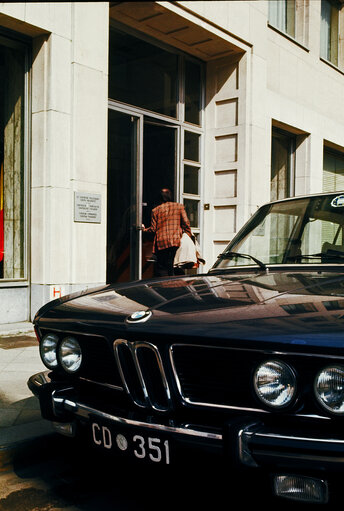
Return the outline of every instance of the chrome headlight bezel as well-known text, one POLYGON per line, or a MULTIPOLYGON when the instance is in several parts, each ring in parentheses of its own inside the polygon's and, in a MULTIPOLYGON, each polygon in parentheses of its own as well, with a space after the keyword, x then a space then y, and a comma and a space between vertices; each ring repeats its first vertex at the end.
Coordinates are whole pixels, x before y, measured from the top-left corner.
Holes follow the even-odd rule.
POLYGON ((58 366, 58 358, 57 353, 59 338, 56 334, 52 333, 47 333, 49 334, 44 335, 42 339, 39 344, 39 350, 41 359, 45 366, 50 369, 56 369, 58 366), (51 343, 48 351, 47 346, 48 341, 51 343), (52 356, 51 361, 49 359, 49 352, 52 356))
POLYGON ((61 368, 69 374, 73 374, 77 373, 80 368, 82 361, 82 351, 80 345, 78 341, 74 336, 68 335, 61 340, 58 347, 58 361, 61 368))
POLYGON ((314 393, 316 398, 318 402, 322 407, 324 409, 331 414, 338 416, 344 415, 344 371, 344 366, 339 365, 335 364, 331 365, 325 367, 318 372, 315 378, 314 383, 314 393), (338 371, 342 372, 342 376, 341 376, 343 383, 342 387, 343 389, 341 392, 342 394, 342 399, 338 401, 341 402, 341 409, 337 410, 329 405, 323 397, 321 397, 321 393, 319 390, 319 382, 320 378, 330 371, 338 371))
MULTIPOLYGON (((261 363, 256 369, 253 376, 253 384, 256 395, 260 402, 271 409, 278 410, 282 410, 291 406, 295 401, 297 393, 297 380, 295 371, 290 365, 282 361, 273 359, 271 360, 267 360, 261 363), (267 370, 280 372, 279 380, 284 376, 286 382, 282 387, 280 393, 274 392, 278 396, 273 400, 264 396, 264 391, 262 391, 264 384, 267 390, 268 383, 259 384, 259 378, 264 375, 259 375, 260 371, 262 373, 264 369, 267 370), (282 396, 282 401, 278 399, 284 393, 284 399, 282 396)), ((278 378, 276 378, 276 383, 278 383, 278 378)), ((269 385, 273 385, 272 381, 269 385)), ((274 395, 272 391, 270 395, 274 395)))

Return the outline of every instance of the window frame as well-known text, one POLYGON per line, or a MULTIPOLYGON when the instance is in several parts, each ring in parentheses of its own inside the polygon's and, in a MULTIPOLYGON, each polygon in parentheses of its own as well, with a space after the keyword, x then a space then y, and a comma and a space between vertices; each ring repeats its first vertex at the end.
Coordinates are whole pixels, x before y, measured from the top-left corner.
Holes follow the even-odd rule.
POLYGON ((336 67, 340 66, 341 55, 340 40, 341 22, 340 24, 341 12, 341 8, 339 4, 332 0, 321 0, 320 35, 320 58, 336 67), (328 32, 326 35, 326 40, 324 40, 323 29, 325 21, 323 17, 323 11, 326 4, 330 10, 330 22, 328 26, 328 32), (326 43, 327 49, 323 48, 326 43), (335 22, 336 26, 333 26, 335 22))
POLYGON ((139 32, 132 28, 110 19, 110 30, 112 29, 142 40, 167 52, 175 54, 178 58, 177 69, 177 80, 176 117, 174 117, 151 110, 132 104, 123 102, 115 98, 108 98, 109 102, 118 104, 144 112, 151 117, 155 117, 179 124, 183 124, 198 128, 204 132, 204 126, 205 116, 204 112, 205 100, 205 63, 199 59, 180 50, 178 48, 172 47, 146 34, 139 32), (185 60, 193 62, 200 66, 201 83, 204 85, 201 87, 200 110, 200 124, 196 124, 185 120, 185 60))
POLYGON ((296 18, 296 0, 270 0, 268 4, 269 9, 268 14, 268 21, 271 26, 275 28, 281 32, 287 34, 290 38, 296 39, 296 25, 297 27, 296 18), (273 19, 275 15, 277 19, 281 15, 282 9, 284 10, 284 15, 281 21, 273 19), (274 7, 277 13, 273 14, 273 11, 274 7), (282 8, 279 8, 280 5, 282 8))
POLYGON ((296 157, 296 135, 288 131, 272 126, 271 137, 271 159, 270 170, 271 168, 270 177, 270 200, 281 200, 281 199, 295 196, 295 179, 296 157), (273 153, 273 137, 282 137, 288 140, 288 145, 287 152, 288 150, 287 161, 287 195, 284 197, 272 197, 272 181, 273 163, 272 159, 273 153))
POLYGON ((115 20, 110 19, 110 28, 125 33, 159 47, 166 51, 172 52, 178 56, 178 77, 177 118, 171 117, 133 105, 126 104, 116 99, 109 98, 108 103, 110 108, 128 109, 130 111, 174 125, 179 127, 178 150, 176 168, 176 200, 184 203, 184 199, 189 199, 198 201, 198 227, 192 227, 192 231, 195 235, 200 243, 202 243, 203 223, 203 215, 201 214, 203 206, 204 151, 205 115, 206 71, 206 63, 174 47, 172 47, 134 29, 123 25, 115 20), (185 64, 186 60, 195 62, 200 68, 201 77, 200 120, 199 125, 185 120, 185 64), (199 161, 195 162, 184 159, 184 136, 185 130, 200 135, 199 150, 199 161), (185 165, 194 166, 199 168, 199 194, 194 194, 184 193, 184 169, 185 165))
MULTIPOLYGON (((329 172, 328 170, 324 168, 325 158, 325 154, 327 154, 343 161, 343 165, 344 163, 344 151, 342 152, 331 147, 325 144, 324 143, 323 150, 323 155, 322 176, 322 188, 324 193, 329 193, 338 191, 336 189, 332 190, 325 190, 325 185, 324 181, 325 175, 324 176, 325 169, 328 173, 329 172)), ((344 170, 343 172, 343 179, 344 177, 344 170)), ((336 171, 335 174, 337 174, 336 171)))

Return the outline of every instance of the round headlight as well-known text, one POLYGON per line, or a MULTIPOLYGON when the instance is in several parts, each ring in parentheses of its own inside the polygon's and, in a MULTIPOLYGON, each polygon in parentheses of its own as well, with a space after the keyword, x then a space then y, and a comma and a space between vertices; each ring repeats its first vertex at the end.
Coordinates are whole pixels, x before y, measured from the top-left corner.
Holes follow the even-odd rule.
POLYGON ((344 414, 344 368, 340 366, 331 366, 333 367, 328 367, 319 372, 315 381, 315 395, 323 407, 332 412, 338 414, 344 414))
POLYGON ((61 341, 59 348, 59 360, 63 368, 68 372, 73 373, 77 371, 80 367, 82 359, 82 355, 80 346, 77 340, 73 337, 66 337, 61 341))
POLYGON ((43 362, 47 367, 51 369, 55 368, 58 364, 57 357, 57 344, 59 340, 58 336, 54 334, 46 334, 40 343, 40 355, 43 362))
POLYGON ((278 361, 269 361, 260 365, 255 372, 254 377, 254 386, 256 393, 262 402, 270 406, 277 408, 281 408, 287 406, 292 400, 296 391, 296 378, 292 369, 285 363, 278 361))

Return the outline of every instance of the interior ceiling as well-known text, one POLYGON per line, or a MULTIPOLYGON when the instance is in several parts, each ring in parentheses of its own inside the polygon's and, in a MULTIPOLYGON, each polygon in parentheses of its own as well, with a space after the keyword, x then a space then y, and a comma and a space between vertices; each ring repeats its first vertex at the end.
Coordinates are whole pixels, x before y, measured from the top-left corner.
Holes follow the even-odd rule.
POLYGON ((205 61, 216 59, 234 54, 239 52, 242 53, 242 49, 202 27, 179 15, 165 7, 154 2, 115 2, 110 5, 110 18, 144 33, 205 61))

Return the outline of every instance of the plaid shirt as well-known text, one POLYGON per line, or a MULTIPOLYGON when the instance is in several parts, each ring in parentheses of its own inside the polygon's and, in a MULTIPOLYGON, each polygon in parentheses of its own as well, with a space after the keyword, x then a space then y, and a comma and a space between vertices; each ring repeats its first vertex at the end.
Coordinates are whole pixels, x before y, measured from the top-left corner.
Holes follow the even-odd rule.
POLYGON ((158 206, 152 210, 151 226, 145 229, 145 232, 151 232, 155 233, 153 248, 153 252, 171 247, 178 247, 180 244, 180 240, 183 232, 186 232, 190 236, 192 236, 190 224, 183 204, 172 202, 165 202, 158 206))

